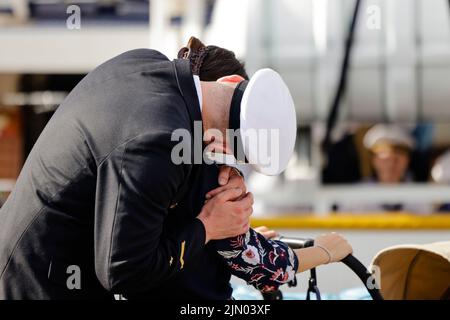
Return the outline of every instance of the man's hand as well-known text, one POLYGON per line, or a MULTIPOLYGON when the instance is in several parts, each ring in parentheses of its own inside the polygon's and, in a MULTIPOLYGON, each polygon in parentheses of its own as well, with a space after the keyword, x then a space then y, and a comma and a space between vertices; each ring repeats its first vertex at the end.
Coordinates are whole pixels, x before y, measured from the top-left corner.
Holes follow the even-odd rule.
POLYGON ((220 169, 218 179, 219 185, 224 186, 228 183, 230 178, 237 175, 240 176, 240 175, 237 169, 229 166, 224 165, 220 167, 220 169))
POLYGON ((206 194, 206 201, 214 197, 220 193, 226 190, 236 188, 240 188, 243 192, 243 196, 246 192, 246 187, 245 182, 242 176, 238 173, 237 169, 227 166, 222 166, 220 170, 219 177, 219 185, 221 181, 226 181, 226 184, 216 188, 210 191, 206 194))
POLYGON ((212 240, 218 240, 245 234, 249 229, 249 218, 253 211, 253 195, 249 193, 244 194, 242 188, 231 188, 233 189, 228 189, 218 194, 212 198, 203 206, 202 210, 197 218, 204 224, 206 232, 206 243, 212 240))

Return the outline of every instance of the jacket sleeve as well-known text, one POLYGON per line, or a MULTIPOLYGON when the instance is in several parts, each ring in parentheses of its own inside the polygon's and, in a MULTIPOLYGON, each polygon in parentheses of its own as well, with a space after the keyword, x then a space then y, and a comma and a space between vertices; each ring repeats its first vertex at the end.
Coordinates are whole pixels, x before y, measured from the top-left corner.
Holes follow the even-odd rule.
POLYGON ((294 251, 281 241, 269 240, 251 228, 246 234, 236 237, 218 241, 215 241, 215 247, 217 251, 225 260, 232 274, 242 279, 262 292, 274 291, 281 285, 289 282, 293 280, 298 269, 298 259, 294 251))
POLYGON ((153 135, 149 134, 139 136, 119 146, 98 165, 95 225, 95 265, 97 277, 105 288, 115 293, 127 294, 138 293, 159 285, 173 275, 181 270, 204 248, 205 238, 204 226, 198 219, 194 219, 174 236, 169 237, 163 234, 163 225, 172 201, 186 176, 185 166, 174 164, 171 160, 171 152, 170 133, 153 135))

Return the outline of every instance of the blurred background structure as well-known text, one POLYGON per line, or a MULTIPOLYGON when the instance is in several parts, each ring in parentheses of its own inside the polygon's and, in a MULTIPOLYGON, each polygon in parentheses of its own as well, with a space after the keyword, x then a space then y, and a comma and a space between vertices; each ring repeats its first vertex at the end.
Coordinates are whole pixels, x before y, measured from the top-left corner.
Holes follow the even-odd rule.
MULTIPOLYGON (((321 232, 328 229, 344 229, 367 263, 376 250, 399 242, 448 240, 450 221, 445 212, 450 210, 450 163, 441 157, 450 147, 450 2, 446 0, 101 0, 63 1, 53 0, 1 0, 0 5, 0 192, 4 201, 13 186, 28 153, 54 110, 83 76, 104 61, 127 50, 145 47, 157 49, 172 59, 192 34, 205 42, 231 49, 245 63, 250 76, 259 68, 270 67, 279 72, 287 82, 296 103, 299 128, 296 152, 289 167, 281 177, 267 178, 254 173, 248 177, 249 187, 256 195, 255 223, 264 223, 291 235, 321 232)), ((340 282, 353 281, 344 277, 326 289, 334 291, 340 282)))

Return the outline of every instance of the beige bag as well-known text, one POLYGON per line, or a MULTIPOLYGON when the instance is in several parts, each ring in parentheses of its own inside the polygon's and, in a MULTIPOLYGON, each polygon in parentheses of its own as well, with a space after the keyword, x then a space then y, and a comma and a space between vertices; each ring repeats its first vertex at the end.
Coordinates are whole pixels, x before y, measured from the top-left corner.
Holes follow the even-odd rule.
POLYGON ((385 299, 405 300, 428 299, 436 300, 439 299, 450 299, 450 241, 448 242, 440 242, 423 245, 406 245, 394 246, 383 250, 376 255, 371 264, 378 267, 380 272, 381 292, 385 299))

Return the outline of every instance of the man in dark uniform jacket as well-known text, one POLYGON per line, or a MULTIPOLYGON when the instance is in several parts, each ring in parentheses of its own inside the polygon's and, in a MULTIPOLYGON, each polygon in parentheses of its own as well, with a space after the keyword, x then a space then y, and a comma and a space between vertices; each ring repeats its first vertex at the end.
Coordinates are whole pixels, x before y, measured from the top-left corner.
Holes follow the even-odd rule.
POLYGON ((112 299, 115 292, 132 297, 151 291, 157 297, 200 298, 226 299, 230 297, 229 274, 223 261, 204 244, 211 240, 236 236, 248 230, 248 208, 253 203, 248 195, 241 201, 231 201, 239 196, 243 190, 230 190, 202 220, 196 219, 202 208, 207 186, 199 176, 201 166, 189 164, 175 165, 171 160, 171 150, 177 142, 170 139, 174 129, 184 128, 192 133, 194 121, 202 121, 196 90, 188 60, 170 61, 158 51, 140 49, 125 53, 101 65, 83 79, 60 106, 37 141, 25 164, 12 193, 0 212, 0 299, 112 299), (239 218, 225 215, 219 212, 239 207, 243 213, 239 218), (228 228, 227 234, 217 227, 220 223, 228 228), (215 220, 216 225, 205 223, 215 220))

